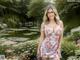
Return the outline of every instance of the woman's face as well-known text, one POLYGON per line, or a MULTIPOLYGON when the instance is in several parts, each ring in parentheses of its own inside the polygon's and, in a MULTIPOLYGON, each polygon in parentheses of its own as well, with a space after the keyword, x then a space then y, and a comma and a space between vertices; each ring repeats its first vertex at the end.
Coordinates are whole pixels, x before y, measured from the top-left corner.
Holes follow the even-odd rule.
POLYGON ((48 15, 49 20, 53 20, 55 15, 53 10, 50 8, 49 8, 47 12, 47 17, 48 15))

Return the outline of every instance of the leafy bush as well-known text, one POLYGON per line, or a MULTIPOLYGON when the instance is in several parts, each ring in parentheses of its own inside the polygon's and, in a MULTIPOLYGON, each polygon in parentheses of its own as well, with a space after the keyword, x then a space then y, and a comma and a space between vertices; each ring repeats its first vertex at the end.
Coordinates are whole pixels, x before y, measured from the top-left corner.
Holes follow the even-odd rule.
POLYGON ((79 51, 80 48, 78 47, 77 46, 75 42, 76 42, 75 39, 76 38, 80 36, 78 32, 77 34, 76 32, 72 35, 68 35, 70 36, 64 37, 64 39, 62 41, 62 47, 61 45, 62 50, 61 48, 63 60, 65 60, 70 56, 75 56, 79 55, 79 53, 80 49, 79 51))
POLYGON ((31 60, 32 58, 32 60, 36 59, 37 45, 37 41, 36 40, 32 40, 30 41, 22 42, 14 45, 8 46, 0 46, 0 54, 2 54, 6 56, 7 57, 10 55, 8 54, 13 54, 11 55, 12 57, 15 53, 15 56, 20 56, 18 57, 22 59, 25 60, 23 59, 31 60), (5 52, 8 50, 13 51, 11 52, 5 52), (26 58, 26 56, 27 56, 27 57, 26 58))
POLYGON ((63 40, 62 43, 62 57, 66 59, 66 58, 70 56, 74 56, 75 55, 75 51, 77 48, 74 42, 66 41, 68 40, 63 40))
POLYGON ((1 46, 0 47, 0 54, 5 54, 5 47, 1 46))
POLYGON ((14 14, 8 14, 3 17, 5 19, 2 21, 8 25, 8 27, 14 28, 17 27, 21 27, 19 26, 20 20, 19 16, 18 16, 14 14))
POLYGON ((29 59, 27 60, 36 58, 37 45, 37 41, 35 40, 31 40, 33 41, 28 41, 23 43, 17 44, 19 45, 14 46, 14 53, 16 53, 16 55, 24 56, 23 59, 29 59), (26 50, 27 52, 25 55, 26 50), (26 56, 28 57, 25 57, 26 56))
POLYGON ((0 45, 0 54, 6 55, 7 54, 6 50, 7 52, 7 49, 12 49, 12 47, 10 46, 4 45, 0 45))
POLYGON ((80 32, 78 30, 77 32, 73 32, 72 35, 73 40, 77 40, 80 39, 80 32))

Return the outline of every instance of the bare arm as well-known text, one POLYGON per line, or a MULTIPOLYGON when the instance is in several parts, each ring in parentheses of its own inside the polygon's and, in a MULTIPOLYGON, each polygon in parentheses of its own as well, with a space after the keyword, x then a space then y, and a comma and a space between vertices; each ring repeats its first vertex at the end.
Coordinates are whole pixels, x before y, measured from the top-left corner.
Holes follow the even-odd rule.
POLYGON ((61 48, 61 43, 63 39, 63 36, 64 28, 62 20, 60 23, 62 30, 60 42, 59 48, 61 48))
POLYGON ((45 36, 44 31, 44 24, 42 22, 40 32, 40 36, 38 40, 38 50, 41 44, 44 39, 45 36))

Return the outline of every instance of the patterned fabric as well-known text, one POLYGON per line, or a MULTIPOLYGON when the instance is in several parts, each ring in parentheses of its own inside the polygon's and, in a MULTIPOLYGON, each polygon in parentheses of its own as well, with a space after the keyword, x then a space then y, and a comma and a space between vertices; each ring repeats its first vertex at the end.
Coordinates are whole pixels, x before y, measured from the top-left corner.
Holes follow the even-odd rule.
POLYGON ((59 44, 61 36, 62 30, 60 26, 60 25, 57 24, 56 28, 55 28, 53 32, 53 28, 51 28, 48 24, 46 25, 42 26, 44 25, 41 26, 41 31, 44 31, 45 35, 45 37, 43 41, 42 42, 41 46, 40 47, 40 51, 41 57, 47 55, 48 55, 53 58, 52 60, 56 59, 54 60, 60 60, 58 59, 62 56, 59 56, 62 54, 58 52, 59 44))

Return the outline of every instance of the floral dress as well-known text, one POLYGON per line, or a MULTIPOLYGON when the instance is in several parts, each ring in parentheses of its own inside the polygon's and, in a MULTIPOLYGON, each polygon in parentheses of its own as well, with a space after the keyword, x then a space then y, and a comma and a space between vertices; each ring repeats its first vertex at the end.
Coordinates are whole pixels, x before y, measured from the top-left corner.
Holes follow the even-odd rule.
POLYGON ((61 36, 62 30, 61 26, 57 24, 56 28, 55 28, 53 32, 53 28, 51 28, 48 24, 46 25, 45 25, 41 27, 41 31, 44 31, 45 35, 45 37, 40 46, 40 52, 41 56, 49 55, 49 56, 54 59, 51 60, 59 60, 59 59, 61 56, 62 55, 58 52, 59 44, 61 36))

